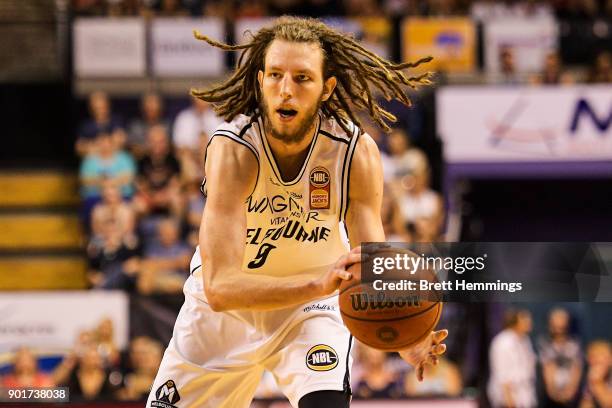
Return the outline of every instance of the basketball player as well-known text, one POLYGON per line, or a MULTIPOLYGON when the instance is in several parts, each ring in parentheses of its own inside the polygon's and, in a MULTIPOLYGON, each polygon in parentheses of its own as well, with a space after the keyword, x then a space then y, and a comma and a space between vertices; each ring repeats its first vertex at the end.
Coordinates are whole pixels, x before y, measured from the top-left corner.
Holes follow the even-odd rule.
MULTIPOLYGON (((409 100, 402 87, 428 83, 425 76, 409 78, 399 70, 421 63, 395 65, 362 48, 352 39, 315 20, 284 17, 257 32, 247 45, 229 46, 197 34, 198 38, 225 50, 243 50, 235 73, 224 83, 208 91, 193 91, 194 96, 216 104, 216 111, 227 120, 211 137, 205 162, 207 202, 200 230, 200 244, 191 261, 191 274, 184 286, 185 300, 147 403, 147 407, 248 407, 264 370, 269 370, 292 405, 297 408, 334 408, 350 406, 351 336, 340 318, 337 290, 342 281, 352 278, 346 268, 360 261, 359 245, 365 241, 385 241, 380 213, 383 183, 379 151, 371 138, 360 131, 353 109, 366 109, 375 122, 386 128, 385 119, 396 119, 377 105, 371 94, 370 86, 409 105, 409 100)), ((415 367, 420 380, 424 365, 437 362, 437 356, 445 351, 446 330, 434 332, 422 343, 400 354, 415 367)))

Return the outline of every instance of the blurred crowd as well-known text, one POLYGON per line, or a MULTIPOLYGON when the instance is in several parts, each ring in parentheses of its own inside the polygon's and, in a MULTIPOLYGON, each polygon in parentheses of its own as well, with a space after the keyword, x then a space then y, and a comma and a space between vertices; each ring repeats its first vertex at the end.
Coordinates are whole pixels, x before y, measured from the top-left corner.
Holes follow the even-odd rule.
MULTIPOLYGON (((547 332, 531 343, 532 317, 527 309, 508 309, 505 314, 504 329, 494 336, 488 348, 489 371, 479 373, 479 377, 487 377, 486 392, 491 407, 567 407, 592 408, 612 406, 612 344, 605 340, 593 340, 584 347, 582 339, 576 335, 576 325, 567 309, 556 307, 549 311, 547 332)), ((122 400, 127 401, 141 401, 146 399, 162 357, 163 348, 159 341, 143 336, 133 338, 125 351, 116 346, 112 320, 102 319, 94 328, 80 331, 73 346, 62 358, 43 369, 40 362, 45 358, 32 349, 23 347, 12 353, 11 370, 0 379, 3 388, 70 386, 70 401, 77 402, 122 400)), ((379 351, 357 343, 353 355, 355 359, 351 380, 354 397, 365 399, 395 399, 407 397, 456 397, 468 395, 461 366, 444 356, 437 365, 426 367, 424 383, 417 381, 413 371, 397 354, 379 351)), ((272 376, 266 372, 255 396, 265 399, 283 398, 272 376)))
POLYGON ((573 407, 588 408, 612 406, 612 350, 610 342, 605 340, 594 340, 583 350, 580 340, 571 334, 571 316, 564 308, 555 308, 549 313, 547 334, 537 340, 537 347, 533 347, 529 335, 532 330, 532 320, 530 312, 526 309, 508 310, 505 317, 505 329, 494 337, 489 348, 490 373, 487 392, 491 405, 495 407, 573 407))
POLYGON ((605 84, 612 84, 612 53, 607 50, 601 50, 595 53, 595 58, 589 66, 585 75, 577 74, 564 65, 560 56, 556 51, 552 51, 547 54, 541 64, 542 68, 540 72, 534 73, 520 73, 517 69, 515 52, 512 47, 507 46, 500 49, 498 57, 500 72, 489 76, 489 83, 494 84, 508 85, 508 86, 525 84, 534 85, 570 85, 578 83, 605 84))
POLYGON ((53 361, 44 365, 52 368, 43 369, 41 363, 45 358, 42 352, 39 356, 33 348, 21 347, 13 353, 10 372, 2 377, 0 383, 2 387, 13 388, 46 387, 69 387, 71 403, 95 401, 140 401, 146 399, 162 358, 163 348, 158 341, 144 336, 132 339, 127 350, 120 350, 115 343, 113 322, 109 317, 99 322, 95 327, 81 331, 77 336, 73 347, 57 362, 57 356, 53 356, 53 361))
POLYGON ((313 16, 335 15, 401 16, 411 15, 436 16, 471 15, 477 18, 485 16, 502 16, 555 15, 560 18, 578 20, 612 16, 612 1, 608 0, 507 0, 503 1, 485 0, 235 0, 231 1, 215 0, 72 0, 73 11, 79 15, 89 15, 166 16, 212 16, 228 18, 272 16, 286 14, 313 16))
POLYGON ((89 234, 87 249, 89 261, 89 281, 93 288, 118 289, 145 294, 160 293, 180 293, 188 271, 189 260, 198 240, 197 234, 205 200, 199 189, 203 176, 203 153, 208 136, 220 122, 207 104, 195 98, 191 107, 183 111, 172 121, 164 115, 163 101, 159 95, 152 93, 144 95, 141 102, 142 115, 125 122, 113 113, 108 96, 102 92, 93 92, 89 98, 90 117, 81 124, 76 144, 76 151, 81 158, 80 175, 83 206, 82 217, 89 234))

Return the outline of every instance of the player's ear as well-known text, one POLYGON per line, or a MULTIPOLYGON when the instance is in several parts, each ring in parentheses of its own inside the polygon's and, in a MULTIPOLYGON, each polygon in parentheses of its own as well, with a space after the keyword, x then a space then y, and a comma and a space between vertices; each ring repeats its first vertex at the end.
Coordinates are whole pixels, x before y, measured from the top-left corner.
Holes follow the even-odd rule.
POLYGON ((331 96, 336 86, 337 82, 336 76, 332 76, 325 80, 323 88, 322 100, 327 101, 331 96))
POLYGON ((260 89, 262 88, 263 80, 263 71, 261 70, 259 70, 257 74, 257 78, 260 89))

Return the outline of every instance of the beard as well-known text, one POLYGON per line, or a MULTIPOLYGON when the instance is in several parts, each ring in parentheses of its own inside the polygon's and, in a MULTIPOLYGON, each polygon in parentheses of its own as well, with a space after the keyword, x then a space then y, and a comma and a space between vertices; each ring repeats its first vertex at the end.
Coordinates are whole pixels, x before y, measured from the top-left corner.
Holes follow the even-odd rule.
POLYGON ((289 144, 295 144, 301 142, 306 136, 314 124, 319 110, 322 104, 322 92, 321 95, 318 99, 316 104, 310 109, 304 113, 304 117, 301 121, 297 123, 297 129, 293 132, 286 131, 275 127, 272 121, 272 115, 276 115, 276 111, 271 111, 265 100, 262 100, 264 125, 266 131, 271 137, 289 144))

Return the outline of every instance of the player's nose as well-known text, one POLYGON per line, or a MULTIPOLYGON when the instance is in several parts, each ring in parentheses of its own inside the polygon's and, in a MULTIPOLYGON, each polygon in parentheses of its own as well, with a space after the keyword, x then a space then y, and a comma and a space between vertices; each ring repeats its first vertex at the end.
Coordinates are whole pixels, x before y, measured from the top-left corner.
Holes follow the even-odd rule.
POLYGON ((290 99, 293 95, 293 82, 291 77, 289 74, 285 74, 280 84, 280 95, 283 100, 290 99))

